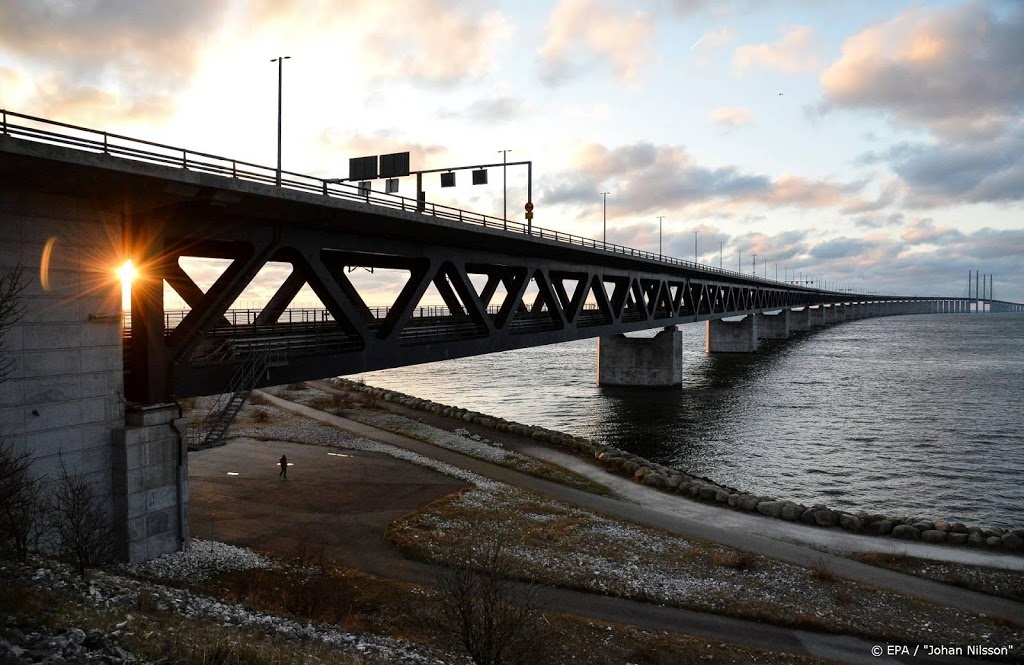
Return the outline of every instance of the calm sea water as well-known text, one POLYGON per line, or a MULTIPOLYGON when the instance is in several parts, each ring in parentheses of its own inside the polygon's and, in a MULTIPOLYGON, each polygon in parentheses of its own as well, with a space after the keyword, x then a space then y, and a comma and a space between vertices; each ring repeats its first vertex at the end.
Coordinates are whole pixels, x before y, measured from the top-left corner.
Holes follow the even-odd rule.
POLYGON ((682 325, 684 358, 682 389, 660 390, 611 389, 596 385, 596 339, 358 375, 369 384, 602 441, 683 470, 751 492, 839 508, 1018 527, 1024 525, 1024 316, 1008 314, 988 315, 920 315, 868 319, 834 326, 761 347, 759 354, 722 356, 703 353, 704 324, 682 325))

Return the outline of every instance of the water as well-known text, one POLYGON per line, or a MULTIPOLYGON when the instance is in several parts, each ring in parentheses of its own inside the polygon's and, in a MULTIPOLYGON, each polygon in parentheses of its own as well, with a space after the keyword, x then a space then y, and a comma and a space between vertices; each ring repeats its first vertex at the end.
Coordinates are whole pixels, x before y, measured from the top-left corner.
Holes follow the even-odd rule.
POLYGON ((750 492, 837 508, 1017 527, 1024 525, 1024 316, 1010 314, 987 315, 921 315, 867 319, 831 327, 761 347, 759 354, 722 356, 703 353, 704 324, 682 325, 684 360, 681 390, 612 389, 596 386, 596 339, 358 375, 370 384, 530 424, 543 426, 602 441, 665 464, 750 492))

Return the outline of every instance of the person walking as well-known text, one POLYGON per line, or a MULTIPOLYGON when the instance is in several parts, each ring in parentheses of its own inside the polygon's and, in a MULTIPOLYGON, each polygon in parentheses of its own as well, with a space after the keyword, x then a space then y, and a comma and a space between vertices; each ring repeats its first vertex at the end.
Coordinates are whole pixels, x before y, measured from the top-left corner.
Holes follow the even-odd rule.
POLYGON ((279 473, 279 477, 283 477, 283 478, 287 479, 287 468, 288 464, 286 456, 282 455, 279 462, 281 469, 279 473))

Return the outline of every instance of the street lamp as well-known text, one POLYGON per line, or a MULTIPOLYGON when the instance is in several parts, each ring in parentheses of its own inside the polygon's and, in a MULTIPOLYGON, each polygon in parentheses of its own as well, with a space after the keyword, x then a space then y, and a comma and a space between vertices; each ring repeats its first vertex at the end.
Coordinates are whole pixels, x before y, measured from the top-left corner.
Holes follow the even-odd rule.
POLYGON ((697 264, 698 262, 698 233, 696 230, 694 233, 695 238, 694 245, 694 254, 695 258, 694 263, 697 264))
POLYGON ((753 260, 752 275, 756 277, 756 261, 757 255, 753 253, 753 260))
POLYGON ((269 61, 278 63, 278 111, 277 134, 277 158, 276 181, 277 186, 281 186, 282 178, 282 94, 283 72, 283 61, 290 58, 290 56, 280 56, 269 61))
POLYGON ((720 249, 720 270, 724 269, 723 268, 724 246, 724 241, 719 241, 720 249))
POLYGON ((503 154, 503 159, 503 220, 505 220, 507 225, 507 168, 506 164, 507 152, 512 151, 509 149, 505 149, 497 151, 503 154))
POLYGON ((662 256, 662 223, 664 216, 658 216, 659 224, 659 260, 662 256))
POLYGON ((607 207, 606 205, 608 192, 600 192, 603 198, 603 241, 606 245, 607 241, 607 207))

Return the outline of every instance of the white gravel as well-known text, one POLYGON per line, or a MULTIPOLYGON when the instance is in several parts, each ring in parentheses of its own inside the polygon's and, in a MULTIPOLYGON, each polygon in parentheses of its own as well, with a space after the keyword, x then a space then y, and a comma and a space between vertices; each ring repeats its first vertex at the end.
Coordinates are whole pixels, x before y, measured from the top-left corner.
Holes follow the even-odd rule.
POLYGON ((183 581, 196 581, 187 574, 209 575, 216 571, 240 570, 276 566, 274 562, 247 549, 209 541, 193 540, 188 551, 168 555, 147 563, 121 566, 118 573, 93 572, 87 581, 66 565, 48 561, 30 573, 31 582, 44 588, 74 591, 93 606, 125 613, 125 621, 117 625, 118 632, 130 630, 140 594, 147 593, 157 609, 189 618, 215 621, 223 626, 252 627, 295 641, 315 640, 339 651, 405 665, 432 665, 444 663, 422 647, 402 640, 372 635, 346 633, 328 625, 299 621, 258 612, 240 605, 197 594, 162 583, 179 584, 183 581), (142 580, 127 576, 136 574, 147 577, 142 580))

